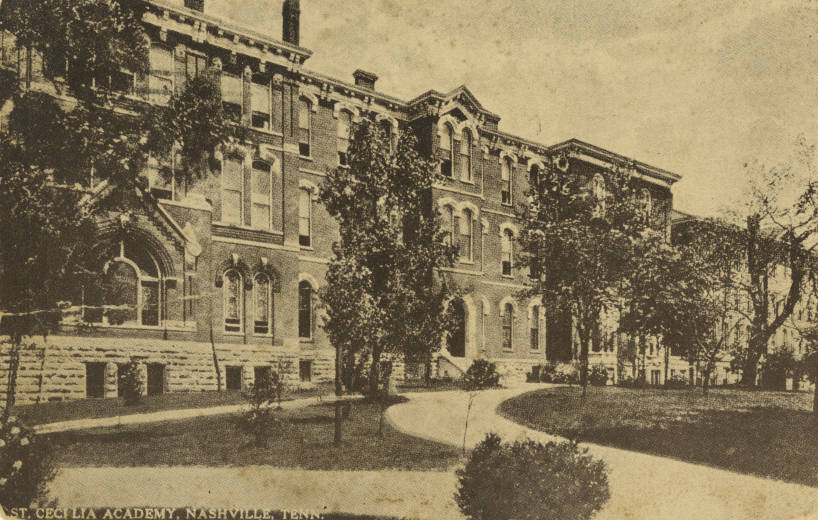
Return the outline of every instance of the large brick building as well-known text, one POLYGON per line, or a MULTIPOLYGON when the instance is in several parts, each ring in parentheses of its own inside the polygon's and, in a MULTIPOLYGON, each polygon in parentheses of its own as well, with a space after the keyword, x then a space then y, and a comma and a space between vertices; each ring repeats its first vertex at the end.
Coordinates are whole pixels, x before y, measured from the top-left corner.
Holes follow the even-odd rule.
MULTIPOLYGON (((125 73, 113 85, 131 102, 163 103, 191 77, 208 70, 219 78, 225 106, 249 132, 247 142, 219 151, 220 166, 191 187, 163 183, 157 170, 174 164, 158 164, 150 172, 152 198, 130 220, 128 239, 116 239, 121 222, 116 219, 103 225, 109 240, 119 240, 115 255, 105 261, 106 272, 131 288, 118 303, 132 305, 135 310, 116 319, 86 310, 67 317, 59 335, 49 337, 45 347, 23 354, 19 402, 116 395, 117 366, 134 357, 142 363, 149 392, 204 390, 218 387, 214 358, 218 359, 222 381, 229 388, 239 388, 272 369, 284 369, 292 380, 307 384, 331 379, 334 353, 322 329, 315 302, 338 230, 335 223, 316 201, 316 191, 328 170, 344 164, 350 125, 366 117, 395 132, 412 127, 423 151, 437 156, 448 179, 434 187, 433 198, 447 229, 460 248, 460 258, 450 275, 467 294, 455 303, 463 323, 440 356, 437 367, 441 375, 457 376, 476 356, 490 357, 508 377, 521 377, 532 365, 573 358, 571 321, 547 315, 541 301, 518 298, 528 274, 514 267, 515 239, 521 226, 515 215, 515 206, 525 202, 529 176, 550 160, 593 183, 610 166, 626 167, 643 181, 645 196, 669 213, 672 206, 671 186, 680 176, 577 140, 547 146, 499 130, 500 116, 484 107, 464 85, 447 92, 430 90, 408 101, 376 90, 377 75, 358 69, 349 82, 328 77, 305 67, 312 51, 299 46, 299 1, 284 0, 282 39, 243 29, 203 13, 201 2, 186 1, 184 6, 160 0, 150 0, 143 20, 150 37, 150 75, 141 78, 125 73)), ((37 57, 11 50, 11 35, 4 35, 3 66, 14 70, 25 87, 38 87, 37 57)), ((595 356, 606 359, 607 344, 595 356)))

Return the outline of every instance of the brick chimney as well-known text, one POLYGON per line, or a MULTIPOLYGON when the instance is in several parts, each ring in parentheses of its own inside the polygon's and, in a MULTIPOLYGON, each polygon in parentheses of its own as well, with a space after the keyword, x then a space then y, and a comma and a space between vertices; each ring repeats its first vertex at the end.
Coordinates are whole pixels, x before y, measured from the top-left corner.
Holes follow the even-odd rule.
POLYGON ((355 85, 369 90, 375 90, 375 84, 378 78, 376 74, 359 69, 354 71, 353 76, 355 81, 355 85))
POLYGON ((300 4, 299 0, 284 0, 282 10, 283 28, 282 35, 282 39, 286 42, 294 45, 299 46, 300 24, 300 4))
POLYGON ((185 0, 184 3, 185 7, 186 7, 202 12, 204 11, 204 0, 185 0))

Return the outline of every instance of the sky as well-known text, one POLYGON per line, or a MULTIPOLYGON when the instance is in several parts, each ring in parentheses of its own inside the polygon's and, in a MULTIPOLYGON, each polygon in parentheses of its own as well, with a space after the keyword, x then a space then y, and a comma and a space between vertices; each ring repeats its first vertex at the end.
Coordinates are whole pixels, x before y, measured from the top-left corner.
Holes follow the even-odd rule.
MULTIPOLYGON (((305 68, 352 82, 352 72, 358 67, 379 74, 378 90, 407 100, 431 88, 444 92, 464 83, 485 107, 501 116, 501 130, 548 145, 574 137, 684 176, 673 188, 676 208, 699 215, 712 215, 740 194, 746 175, 744 164, 755 159, 771 165, 787 159, 799 134, 818 145, 818 0, 697 0, 572 0, 301 0, 301 45, 314 51, 305 68)), ((281 38, 281 0, 207 0, 206 11, 277 38, 281 38)))

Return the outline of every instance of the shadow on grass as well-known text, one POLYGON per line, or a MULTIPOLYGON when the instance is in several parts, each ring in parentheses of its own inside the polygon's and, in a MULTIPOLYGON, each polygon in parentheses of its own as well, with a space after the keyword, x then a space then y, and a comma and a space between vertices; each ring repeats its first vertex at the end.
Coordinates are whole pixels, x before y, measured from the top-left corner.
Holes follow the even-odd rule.
MULTIPOLYGON (((770 393, 770 406, 757 406, 743 394, 733 391, 705 398, 676 393, 663 394, 657 390, 624 392, 602 391, 584 401, 554 390, 547 393, 532 392, 503 403, 499 411, 511 419, 537 429, 577 440, 657 455, 818 487, 818 428, 811 412, 776 405, 788 396, 770 393), (732 404, 734 409, 726 409, 732 404)), ((801 399, 796 395, 790 394, 790 399, 801 399)), ((758 393, 752 399, 759 400, 758 393)))

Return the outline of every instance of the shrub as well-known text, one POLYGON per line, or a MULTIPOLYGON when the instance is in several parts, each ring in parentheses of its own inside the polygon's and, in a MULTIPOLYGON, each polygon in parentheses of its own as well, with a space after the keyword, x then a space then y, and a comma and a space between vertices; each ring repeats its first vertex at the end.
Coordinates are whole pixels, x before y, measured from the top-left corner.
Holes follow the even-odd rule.
POLYGON ((579 373, 578 369, 575 365, 567 363, 563 363, 556 366, 552 379, 552 383, 565 384, 578 384, 579 380, 579 373))
POLYGON ((782 349, 766 354, 761 365, 761 383, 763 388, 770 390, 786 390, 786 378, 794 373, 796 366, 796 361, 791 350, 782 348, 782 349))
POLYGON ((29 507, 32 503, 44 497, 47 483, 54 478, 55 471, 48 437, 34 435, 33 431, 22 424, 13 415, 0 422, 0 504, 7 508, 29 507))
POLYGON ((542 382, 549 383, 553 382, 554 377, 556 373, 556 364, 552 362, 549 362, 541 366, 540 375, 540 381, 542 382))
POLYGON ((135 360, 131 360, 120 369, 119 376, 119 393, 122 397, 126 406, 135 406, 142 402, 142 398, 143 384, 139 372, 139 368, 138 364, 135 360))
POLYGON ((605 366, 601 365, 596 365, 591 368, 589 372, 588 379, 589 383, 594 386, 606 386, 608 379, 608 371, 605 366))
POLYGON ((248 391, 242 394, 249 405, 249 409, 240 417, 238 422, 241 429, 253 435, 255 446, 262 447, 266 446, 270 437, 281 430, 282 424, 278 417, 274 406, 277 394, 276 389, 276 383, 280 378, 277 372, 273 372, 269 379, 265 378, 257 381, 251 386, 248 391))
POLYGON ((592 458, 573 441, 540 443, 529 441, 502 444, 497 434, 489 434, 472 452, 465 467, 457 470, 458 484, 455 500, 466 517, 475 520, 494 520, 504 518, 527 520, 550 518, 565 520, 590 519, 610 497, 605 463, 592 458))
POLYGON ((483 359, 475 359, 472 364, 466 372, 464 379, 464 385, 468 388, 478 390, 489 388, 498 387, 500 375, 497 373, 495 364, 483 359))
POLYGON ((669 388, 684 388, 688 386, 688 382, 684 375, 677 374, 673 374, 667 379, 666 386, 669 388))

